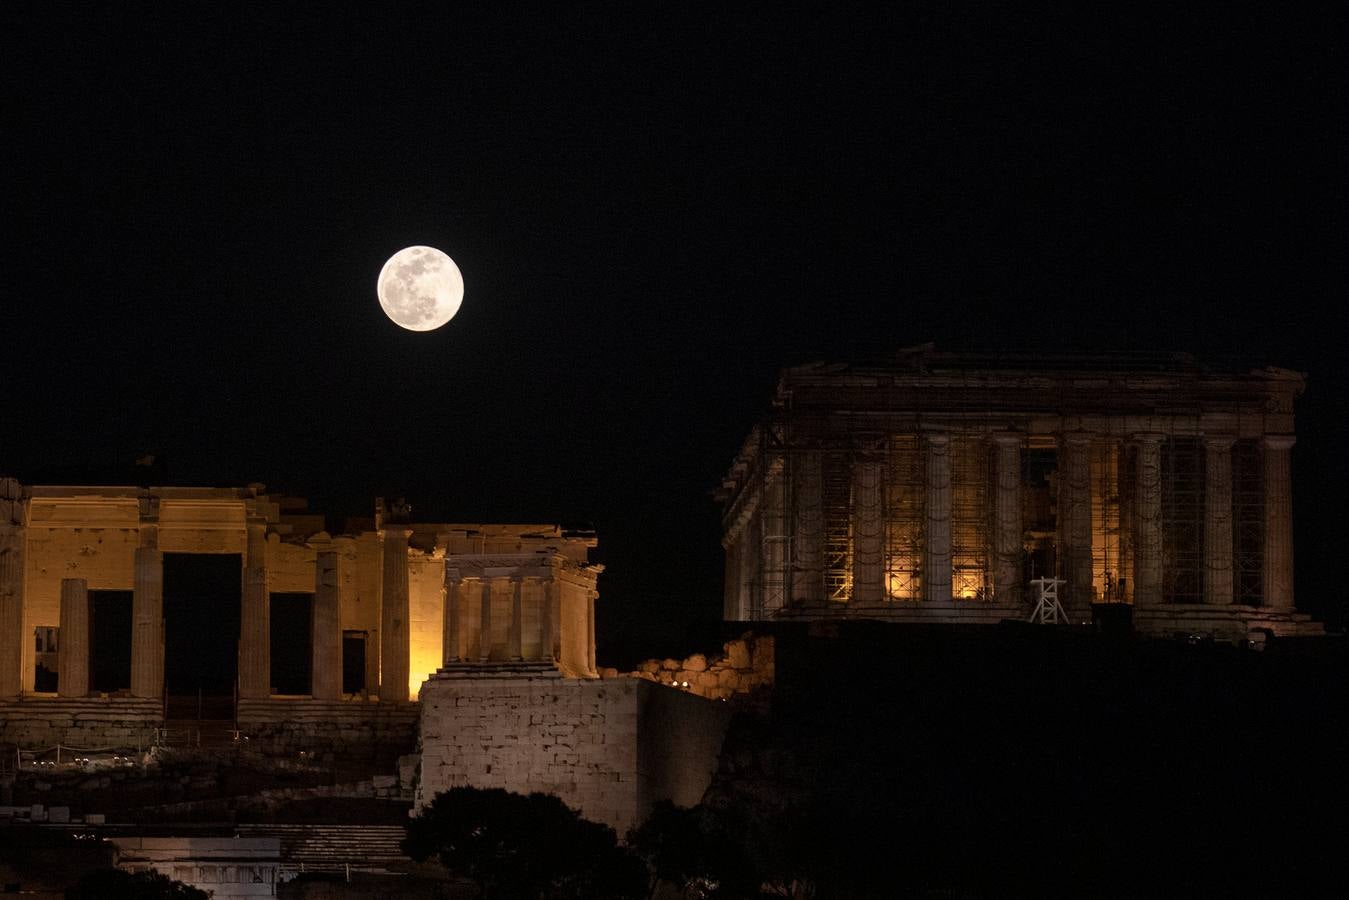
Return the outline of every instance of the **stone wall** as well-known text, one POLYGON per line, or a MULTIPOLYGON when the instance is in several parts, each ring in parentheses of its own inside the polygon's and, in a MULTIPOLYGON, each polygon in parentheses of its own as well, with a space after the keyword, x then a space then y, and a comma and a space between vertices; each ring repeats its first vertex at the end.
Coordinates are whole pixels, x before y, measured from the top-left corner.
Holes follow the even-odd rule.
POLYGON ((26 697, 0 702, 0 744, 16 745, 25 749, 44 749, 58 745, 87 750, 110 748, 120 749, 147 748, 153 743, 154 730, 162 724, 162 706, 159 701, 129 698, 102 698, 80 699, 44 697, 26 697))
POLYGON ((457 786, 500 788, 519 793, 543 792, 555 795, 590 819, 611 825, 621 833, 642 821, 654 802, 668 798, 684 806, 698 803, 711 778, 729 715, 727 705, 663 689, 639 679, 586 680, 517 676, 440 676, 423 686, 421 732, 422 767, 416 802, 419 809, 439 793, 457 786))
POLYGON ((415 702, 395 703, 269 699, 265 700, 241 700, 238 705, 239 730, 248 737, 249 749, 273 757, 294 757, 303 751, 321 763, 361 762, 381 771, 392 771, 399 756, 412 753, 415 748, 419 705, 415 702))
POLYGON ((771 687, 775 680, 775 645, 772 635, 757 636, 748 631, 738 639, 726 643, 720 656, 709 657, 703 654, 694 654, 681 660, 671 658, 647 660, 631 673, 620 673, 614 668, 600 669, 600 676, 607 679, 629 677, 650 681, 713 700, 727 700, 739 695, 747 695, 762 687, 771 687))

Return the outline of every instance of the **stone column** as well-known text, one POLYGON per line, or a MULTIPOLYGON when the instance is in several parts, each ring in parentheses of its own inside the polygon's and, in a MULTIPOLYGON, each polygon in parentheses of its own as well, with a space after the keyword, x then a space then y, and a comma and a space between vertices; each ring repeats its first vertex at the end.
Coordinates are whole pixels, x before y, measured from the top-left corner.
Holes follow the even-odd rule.
POLYGON ((1067 582, 1069 604, 1080 613, 1085 612, 1094 598, 1091 518, 1090 435, 1075 432, 1063 438, 1059 491, 1059 513, 1064 519, 1062 532, 1065 548, 1063 576, 1067 582))
POLYGON ((409 698, 410 636, 409 615, 408 540, 412 532, 404 528, 392 527, 382 530, 381 631, 380 700, 386 702, 406 702, 409 698))
POLYGON ((479 661, 484 662, 489 661, 492 645, 492 579, 484 576, 481 582, 480 625, 479 629, 480 640, 479 661))
POLYGON ((60 584, 60 611, 58 657, 58 693, 59 697, 76 698, 85 697, 89 694, 91 638, 87 580, 80 578, 64 578, 60 584))
POLYGON ((443 647, 442 660, 444 665, 460 662, 463 651, 461 645, 460 573, 458 569, 447 566, 445 570, 444 583, 443 636, 443 647))
POLYGON ((1140 434, 1133 437, 1137 447, 1134 507, 1134 604, 1140 607, 1160 605, 1162 601, 1161 463, 1160 446, 1162 434, 1140 434))
POLYGON ((533 659, 544 661, 551 661, 552 625, 549 613, 549 607, 548 596, 545 584, 537 577, 526 578, 526 585, 531 588, 537 606, 538 650, 533 659))
POLYGON ((339 584, 339 558, 337 549, 319 550, 316 556, 315 590, 311 612, 312 661, 311 692, 315 700, 340 700, 342 693, 343 668, 339 584))
POLYGON ((561 584, 554 575, 545 585, 547 616, 550 630, 551 654, 551 659, 556 662, 562 658, 561 611, 561 584))
POLYGON ((948 604, 952 601, 952 543, 951 520, 952 491, 948 436, 943 434, 924 435, 926 496, 925 548, 923 572, 924 600, 929 603, 948 604))
POLYGON ((785 492, 784 475, 780 473, 767 485, 762 515, 764 574, 762 592, 762 608, 764 618, 772 618, 788 601, 785 592, 789 580, 786 572, 787 556, 787 541, 790 533, 785 516, 784 496, 785 492))
POLYGON ((823 458, 819 451, 812 450, 799 453, 794 459, 794 536, 791 599, 794 605, 821 605, 824 601, 823 555, 824 551, 823 489, 823 458))
POLYGON ((238 652, 238 691, 240 699, 266 699, 271 696, 270 661, 270 600, 268 579, 266 522, 258 517, 247 522, 247 540, 241 597, 240 632, 238 652))
POLYGON ((163 609, 163 556, 157 545, 157 524, 142 523, 139 532, 141 542, 134 555, 133 617, 131 681, 132 696, 162 700, 164 680, 163 609))
POLYGON ((20 696, 23 688, 22 672, 24 581, 24 568, 26 535, 23 526, 23 503, 20 486, 15 479, 0 478, 0 699, 20 696))
POLYGON ((1231 450, 1235 439, 1231 437, 1211 437, 1206 439, 1204 552, 1205 556, 1205 576, 1203 595, 1205 603, 1223 605, 1232 603, 1234 598, 1234 582, 1232 469, 1231 450))
POLYGON ((754 513, 743 525, 737 543, 738 576, 739 586, 736 610, 738 620, 750 620, 756 618, 755 592, 758 586, 759 576, 759 549, 756 537, 758 516, 754 513))
POLYGON ((1293 610, 1295 606, 1293 577, 1294 555, 1292 525, 1290 452, 1296 438, 1291 435, 1265 435, 1263 441, 1264 459, 1265 525, 1264 548, 1264 606, 1277 609, 1293 610))
POLYGON ((590 589, 586 594, 587 632, 587 656, 588 674, 593 675, 598 674, 596 655, 595 619, 595 604, 598 597, 598 592, 590 589))
POLYGON ((1021 601, 1021 561, 1023 538, 1021 499, 1021 450, 1024 439, 1020 434, 1005 433, 994 435, 995 453, 994 542, 994 582, 995 596, 999 604, 1015 604, 1021 601))
POLYGON ((885 599, 884 575, 885 571, 884 543, 885 529, 883 504, 884 482, 884 462, 873 456, 864 456, 854 463, 852 471, 852 528, 853 558, 851 603, 859 606, 878 605, 885 599))
POLYGON ((523 661, 523 579, 517 575, 510 579, 512 595, 511 616, 508 632, 508 656, 513 661, 523 661))

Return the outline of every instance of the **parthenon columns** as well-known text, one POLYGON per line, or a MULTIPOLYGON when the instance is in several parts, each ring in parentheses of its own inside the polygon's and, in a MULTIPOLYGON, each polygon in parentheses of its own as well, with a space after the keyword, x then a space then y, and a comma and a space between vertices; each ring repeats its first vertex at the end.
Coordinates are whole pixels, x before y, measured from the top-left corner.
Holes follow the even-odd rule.
POLYGON ((23 526, 23 505, 17 480, 0 477, 0 699, 18 696, 23 689, 22 672, 22 632, 24 589, 25 532, 23 526))
POLYGON ((140 542, 134 553, 133 622, 131 665, 131 692, 134 697, 158 699, 162 698, 164 667, 163 621, 163 554, 158 548, 158 525, 143 520, 139 528, 140 542))
POLYGON ((547 609, 547 618, 549 633, 550 658, 556 662, 562 658, 561 613, 561 585, 555 576, 545 584, 545 602, 547 609))
POLYGON ((268 580, 266 522, 261 519, 250 519, 247 524, 247 537, 240 611, 240 634, 238 654, 238 689, 240 699, 266 699, 271 695, 270 660, 270 600, 268 580))
POLYGON ((550 582, 539 579, 527 579, 527 584, 534 584, 534 594, 536 598, 537 608, 539 637, 538 648, 538 659, 552 662, 555 658, 553 652, 553 638, 555 627, 552 620, 550 582))
POLYGON ((1136 606, 1155 606, 1162 602, 1161 470, 1160 447, 1162 436, 1157 434, 1138 434, 1133 437, 1137 447, 1134 513, 1134 601, 1136 606))
POLYGON ((795 537, 793 550, 792 599, 795 604, 819 605, 824 602, 823 554, 824 549, 823 482, 823 460, 820 451, 810 450, 799 454, 794 459, 793 481, 795 517, 795 537))
POLYGON ((1069 603, 1081 610, 1085 610, 1093 600, 1092 543, 1089 451, 1091 444, 1091 435, 1080 433, 1064 435, 1060 468, 1062 480, 1059 487, 1059 513, 1063 520, 1062 535, 1064 547, 1063 576, 1067 582, 1069 603))
POLYGON ((409 611, 408 541, 412 533, 409 529, 395 526, 381 530, 382 555, 380 641, 381 654, 379 699, 384 702, 406 702, 409 698, 410 640, 409 611))
POLYGON ((88 695, 90 688, 90 613, 87 581, 82 578, 64 578, 60 584, 60 634, 58 648, 58 696, 70 698, 80 698, 88 695))
POLYGON ((1024 439, 1021 434, 1003 433, 994 436, 995 453, 994 540, 994 585, 996 601, 1001 604, 1017 603, 1021 597, 1021 561, 1023 534, 1021 500, 1021 449, 1024 439))
POLYGON ((1204 603, 1222 605, 1233 603, 1233 542, 1232 467, 1231 450, 1235 439, 1230 437, 1206 437, 1204 548, 1205 565, 1203 595, 1204 603))
POLYGON ((342 693, 342 634, 340 616, 338 553, 334 548, 317 551, 316 563, 315 590, 311 615, 312 649, 312 695, 316 700, 340 700, 342 693))
POLYGON ((952 499, 951 472, 949 454, 949 439, 947 435, 929 434, 924 437, 926 456, 926 543, 923 573, 924 597, 930 603, 950 603, 952 598, 952 555, 951 511, 952 499))
POLYGON ((1266 435, 1263 442, 1265 507, 1264 564, 1264 606, 1291 610, 1294 605, 1290 451, 1296 440, 1292 435, 1266 435))
POLYGON ((763 580, 761 591, 761 606, 763 617, 770 618, 788 602, 786 592, 788 581, 787 564, 788 558, 787 543, 790 532, 786 516, 785 493, 785 478, 781 473, 766 485, 762 511, 763 580))

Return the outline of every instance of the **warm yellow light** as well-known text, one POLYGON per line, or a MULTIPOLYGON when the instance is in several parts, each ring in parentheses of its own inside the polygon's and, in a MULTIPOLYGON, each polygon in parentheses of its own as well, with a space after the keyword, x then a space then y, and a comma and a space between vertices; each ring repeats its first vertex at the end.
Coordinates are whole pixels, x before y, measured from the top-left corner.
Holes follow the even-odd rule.
POLYGON ((391 320, 404 329, 422 332, 436 329, 444 325, 459 311, 464 295, 464 284, 461 272, 450 257, 436 248, 425 246, 411 246, 398 251, 384 265, 377 280, 377 292, 381 308, 391 320))

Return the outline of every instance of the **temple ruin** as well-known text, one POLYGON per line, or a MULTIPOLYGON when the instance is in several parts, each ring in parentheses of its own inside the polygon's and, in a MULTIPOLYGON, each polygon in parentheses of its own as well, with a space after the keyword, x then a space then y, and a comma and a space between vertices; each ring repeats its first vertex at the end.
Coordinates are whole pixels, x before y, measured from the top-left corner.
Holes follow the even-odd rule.
POLYGON ((1294 401, 1304 388, 1304 376, 1281 368, 1242 370, 1206 367, 1187 355, 987 355, 941 352, 926 344, 876 364, 809 364, 783 371, 769 413, 752 429, 720 489, 726 566, 724 616, 728 621, 848 617, 918 622, 989 623, 1028 616, 1032 578, 1059 578, 1070 618, 1087 621, 1101 605, 1127 605, 1136 630, 1154 634, 1198 633, 1233 638, 1320 633, 1322 629, 1294 606, 1290 455, 1295 440, 1294 401))
POLYGON ((0 478, 0 712, 7 740, 22 744, 53 742, 125 746, 167 718, 233 720, 239 727, 382 721, 415 727, 415 699, 422 683, 448 661, 531 661, 573 678, 595 677, 594 608, 599 567, 586 561, 596 536, 555 526, 415 523, 381 505, 374 519, 350 521, 344 534, 329 534, 298 499, 266 493, 261 485, 230 489, 43 486, 0 478))

